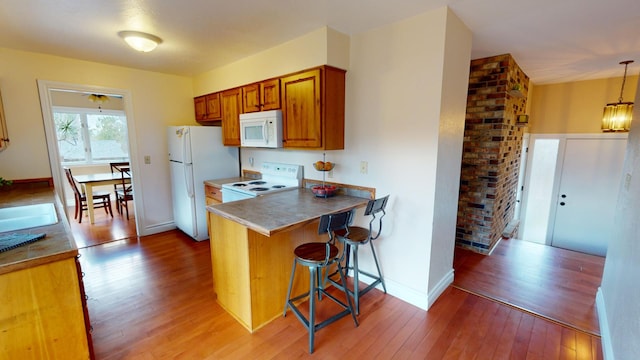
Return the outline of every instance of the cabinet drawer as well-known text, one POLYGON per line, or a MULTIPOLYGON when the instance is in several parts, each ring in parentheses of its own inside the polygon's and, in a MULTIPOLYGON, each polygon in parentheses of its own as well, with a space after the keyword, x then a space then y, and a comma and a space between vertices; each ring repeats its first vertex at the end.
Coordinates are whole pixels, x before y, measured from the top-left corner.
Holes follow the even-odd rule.
POLYGON ((210 185, 205 185, 205 196, 208 197, 212 198, 220 202, 222 202, 222 196, 221 189, 210 185))

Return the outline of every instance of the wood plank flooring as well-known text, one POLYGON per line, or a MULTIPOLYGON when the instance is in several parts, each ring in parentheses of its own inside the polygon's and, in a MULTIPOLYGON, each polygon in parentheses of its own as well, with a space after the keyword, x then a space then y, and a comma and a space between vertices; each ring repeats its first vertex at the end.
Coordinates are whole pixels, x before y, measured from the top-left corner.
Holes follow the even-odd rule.
POLYGON ((84 215, 81 223, 73 219, 75 207, 71 206, 67 208, 67 214, 77 246, 81 248, 87 247, 127 238, 136 237, 136 230, 135 219, 132 210, 130 214, 128 221, 123 214, 119 214, 115 206, 115 200, 112 201, 113 213, 113 217, 107 215, 103 209, 96 209, 94 216, 94 224, 89 223, 88 211, 83 211, 84 215))
POLYGON ((347 317, 317 332, 314 355, 308 354, 307 333, 293 314, 277 319, 251 335, 215 302, 212 283, 209 242, 195 242, 177 230, 151 236, 119 240, 81 249, 81 262, 93 331, 93 342, 97 359, 282 359, 305 358, 325 359, 352 358, 398 359, 602 359, 599 337, 569 328, 496 301, 452 287, 448 288, 428 312, 424 311, 374 289, 362 298, 359 328, 347 317))
POLYGON ((596 293, 601 281, 605 258, 515 239, 501 241, 489 257, 456 247, 454 255, 454 265, 455 273, 454 286, 491 298, 496 299, 588 333, 599 336, 600 332, 595 302, 596 293))

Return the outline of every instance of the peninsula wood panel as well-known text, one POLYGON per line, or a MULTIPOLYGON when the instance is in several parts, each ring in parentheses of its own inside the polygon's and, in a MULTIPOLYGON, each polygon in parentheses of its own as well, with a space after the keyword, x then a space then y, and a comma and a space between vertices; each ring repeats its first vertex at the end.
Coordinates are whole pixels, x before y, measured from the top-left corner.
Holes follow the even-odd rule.
POLYGON ((86 331, 83 306, 81 298, 75 257, 0 275, 0 339, 3 343, 0 349, 0 358, 7 359, 89 359, 89 348, 86 331))
MULTIPOLYGON (((257 301, 253 301, 253 321, 256 327, 260 327, 277 317, 282 316, 290 279, 294 255, 294 248, 303 243, 318 241, 327 241, 326 237, 317 236, 318 221, 314 221, 303 227, 280 233, 270 237, 249 230, 251 282, 252 296, 257 301)), ((292 297, 308 291, 309 285, 309 272, 306 267, 298 266, 292 290, 292 297)))
MULTIPOLYGON (((210 213, 211 226, 210 241, 214 289, 218 303, 252 333, 275 318, 282 316, 294 257, 293 252, 296 246, 306 242, 319 241, 327 241, 326 237, 317 235, 318 220, 287 231, 280 232, 269 237, 253 231, 238 223, 210 213)), ((297 267, 292 294, 299 294, 308 290, 309 274, 305 267, 297 267)))
POLYGON ((210 213, 211 230, 210 235, 210 242, 213 278, 213 287, 219 304, 247 328, 252 331, 251 310, 251 289, 249 279, 249 254, 247 236, 247 228, 237 223, 210 213))

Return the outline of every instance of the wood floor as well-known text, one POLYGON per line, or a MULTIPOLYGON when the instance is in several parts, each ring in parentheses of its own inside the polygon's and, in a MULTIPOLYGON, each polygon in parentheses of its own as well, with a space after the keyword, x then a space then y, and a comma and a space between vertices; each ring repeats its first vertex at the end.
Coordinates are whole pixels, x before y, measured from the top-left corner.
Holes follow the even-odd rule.
POLYGON ((597 290, 601 282, 605 259, 601 257, 538 244, 515 239, 501 241, 489 257, 459 248, 455 248, 454 263, 455 275, 454 286, 496 299, 588 333, 599 336, 600 332, 595 302, 597 290))
POLYGON ((307 332, 292 314, 277 319, 253 334, 249 333, 215 302, 212 286, 209 242, 195 242, 177 230, 151 236, 113 241, 81 249, 81 263, 93 332, 93 343, 97 359, 281 359, 304 358, 329 359, 346 358, 407 359, 602 359, 602 354, 599 337, 558 324, 505 304, 452 287, 448 288, 428 312, 424 311, 377 290, 368 293, 362 300, 358 327, 347 317, 317 332, 314 354, 308 355, 307 332))
POLYGON ((128 221, 123 214, 119 214, 116 209, 115 200, 112 201, 113 211, 113 218, 102 209, 97 209, 94 213, 94 224, 91 224, 87 212, 83 212, 83 218, 80 224, 74 217, 74 207, 72 206, 67 208, 67 216, 70 222, 76 243, 79 248, 87 247, 122 239, 130 238, 136 236, 136 229, 135 220, 132 210, 130 214, 128 221))

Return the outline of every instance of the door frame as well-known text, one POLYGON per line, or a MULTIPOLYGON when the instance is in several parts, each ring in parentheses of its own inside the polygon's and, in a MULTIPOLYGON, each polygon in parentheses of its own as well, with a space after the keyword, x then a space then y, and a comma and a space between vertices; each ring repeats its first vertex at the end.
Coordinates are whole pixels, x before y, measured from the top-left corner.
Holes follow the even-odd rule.
MULTIPOLYGON (((539 209, 539 211, 548 211, 547 216, 548 219, 546 232, 545 245, 551 246, 551 241, 555 224, 555 215, 557 211, 558 202, 554 200, 559 197, 562 170, 564 163, 564 158, 567 139, 628 139, 628 133, 578 133, 556 134, 538 134, 532 133, 530 137, 529 146, 529 153, 527 157, 527 169, 531 166, 530 162, 532 161, 535 150, 535 139, 559 139, 558 150, 551 194, 550 196, 552 200, 548 209, 539 209)), ((530 172, 525 177, 525 185, 523 197, 523 202, 521 206, 525 210, 522 214, 522 220, 527 217, 526 211, 529 198, 528 186, 534 179, 530 179, 530 172)), ((518 234, 523 234, 525 229, 521 228, 518 234)), ((526 224, 524 220, 519 223, 526 224)))
MULTIPOLYGON (((79 92, 86 93, 104 93, 122 96, 123 100, 125 115, 127 119, 127 128, 129 148, 129 155, 132 174, 139 174, 137 160, 137 137, 135 131, 136 128, 132 110, 131 92, 128 90, 89 85, 85 85, 45 80, 38 79, 37 84, 39 93, 49 160, 55 191, 67 209, 66 197, 64 193, 64 182, 61 169, 55 126, 53 118, 51 90, 58 90, 79 92)), ((140 224, 144 222, 144 217, 142 192, 137 192, 133 200, 134 204, 134 217, 137 235, 140 236, 140 224)), ((134 189, 140 186, 138 177, 133 176, 131 181, 134 189)))

